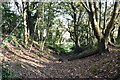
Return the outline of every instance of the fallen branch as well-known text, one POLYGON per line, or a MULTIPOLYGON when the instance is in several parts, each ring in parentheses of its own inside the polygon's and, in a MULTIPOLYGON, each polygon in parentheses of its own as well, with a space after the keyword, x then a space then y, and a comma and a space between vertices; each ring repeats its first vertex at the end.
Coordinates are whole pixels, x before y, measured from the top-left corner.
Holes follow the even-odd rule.
POLYGON ((69 58, 68 61, 71 61, 72 60, 84 58, 95 54, 98 53, 98 49, 89 49, 87 50, 86 50, 76 56, 69 58))

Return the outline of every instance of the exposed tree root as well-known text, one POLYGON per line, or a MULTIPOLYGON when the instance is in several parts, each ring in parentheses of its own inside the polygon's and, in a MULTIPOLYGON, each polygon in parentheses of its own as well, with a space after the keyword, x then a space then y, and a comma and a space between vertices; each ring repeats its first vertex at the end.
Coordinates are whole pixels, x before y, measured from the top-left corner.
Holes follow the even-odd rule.
POLYGON ((81 52, 85 51, 86 49, 90 49, 94 47, 92 45, 88 45, 86 46, 82 48, 81 47, 81 52))
POLYGON ((108 44, 109 45, 113 47, 115 47, 115 44, 113 42, 109 41, 108 44))
POLYGON ((98 53, 98 49, 89 49, 87 50, 86 50, 81 53, 80 53, 76 56, 69 58, 68 61, 75 60, 75 59, 79 59, 87 57, 98 53))

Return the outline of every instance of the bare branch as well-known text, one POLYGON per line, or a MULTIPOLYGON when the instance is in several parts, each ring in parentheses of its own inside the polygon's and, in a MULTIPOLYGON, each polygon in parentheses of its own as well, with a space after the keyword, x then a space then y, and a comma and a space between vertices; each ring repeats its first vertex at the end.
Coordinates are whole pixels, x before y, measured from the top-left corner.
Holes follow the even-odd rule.
POLYGON ((118 5, 120 3, 116 2, 115 3, 113 13, 109 23, 108 23, 107 27, 105 31, 105 38, 109 38, 107 37, 109 36, 114 24, 114 22, 117 16, 119 10, 118 5))
POLYGON ((95 14, 95 18, 98 23, 99 20, 98 17, 99 19, 98 14, 98 9, 97 4, 98 3, 94 2, 95 14))
POLYGON ((81 2, 82 6, 83 6, 89 14, 90 10, 85 3, 81 2))
POLYGON ((106 17, 107 5, 107 0, 106 0, 105 5, 105 9, 104 16, 104 20, 103 31, 105 28, 106 21, 106 17))
POLYGON ((20 15, 23 16, 22 12, 19 6, 19 3, 14 1, 15 4, 17 8, 20 15))

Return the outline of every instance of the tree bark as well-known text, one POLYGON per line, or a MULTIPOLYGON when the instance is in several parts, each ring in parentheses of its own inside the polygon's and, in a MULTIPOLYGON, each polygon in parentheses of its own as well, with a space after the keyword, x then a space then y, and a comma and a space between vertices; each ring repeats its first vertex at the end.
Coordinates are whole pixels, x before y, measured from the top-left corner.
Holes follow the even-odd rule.
POLYGON ((118 31, 118 36, 116 37, 120 38, 120 25, 118 31))
POLYGON ((110 33, 114 26, 113 26, 116 18, 119 10, 118 6, 118 2, 115 2, 113 13, 111 19, 106 28, 105 33, 105 37, 108 41, 107 37, 108 38, 109 35, 110 37, 110 33))
POLYGON ((23 18, 24 30, 24 41, 27 46, 28 43, 28 41, 29 37, 28 39, 29 35, 27 22, 27 13, 28 3, 27 2, 23 2, 23 18))
POLYGON ((102 33, 100 31, 99 25, 95 17, 94 11, 93 10, 93 6, 91 2, 89 2, 89 6, 91 11, 87 14, 89 14, 89 18, 91 23, 91 27, 92 27, 94 31, 94 35, 95 35, 98 41, 100 41, 102 37, 102 33))
POLYGON ((79 51, 80 48, 78 40, 76 40, 75 43, 75 52, 79 52, 80 50, 79 51))
POLYGON ((102 30, 104 34, 104 30, 106 25, 106 18, 107 6, 107 0, 106 0, 105 5, 105 7, 104 18, 103 30, 102 30))
POLYGON ((98 47, 99 53, 106 53, 104 52, 108 51, 108 46, 106 41, 108 41, 104 39, 106 38, 102 38, 98 43, 98 47))
POLYGON ((104 38, 106 47, 107 46, 108 46, 109 41, 111 41, 110 38, 110 34, 114 26, 114 23, 116 18, 118 14, 119 9, 118 6, 118 2, 115 2, 114 7, 113 13, 111 19, 106 28, 104 38))

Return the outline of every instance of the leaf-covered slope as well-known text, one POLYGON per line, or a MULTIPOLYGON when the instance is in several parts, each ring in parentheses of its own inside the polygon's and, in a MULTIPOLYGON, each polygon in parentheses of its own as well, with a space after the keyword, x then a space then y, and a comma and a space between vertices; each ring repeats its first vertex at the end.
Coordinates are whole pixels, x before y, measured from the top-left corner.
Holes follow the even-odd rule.
POLYGON ((111 47, 110 49, 110 53, 104 53, 101 55, 95 55, 81 59, 79 59, 71 61, 64 60, 63 62, 59 61, 57 61, 57 58, 51 54, 49 50, 47 48, 45 52, 44 52, 40 50, 39 49, 38 47, 34 47, 28 46, 30 47, 25 48, 20 45, 16 46, 14 45, 9 41, 1 43, 5 45, 6 46, 2 47, 1 46, 2 54, 0 54, 1 60, 3 63, 8 65, 10 70, 14 71, 14 77, 29 78, 65 78, 86 78, 113 78, 117 76, 118 76, 120 69, 120 48, 115 48, 111 47))

